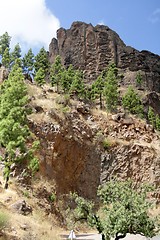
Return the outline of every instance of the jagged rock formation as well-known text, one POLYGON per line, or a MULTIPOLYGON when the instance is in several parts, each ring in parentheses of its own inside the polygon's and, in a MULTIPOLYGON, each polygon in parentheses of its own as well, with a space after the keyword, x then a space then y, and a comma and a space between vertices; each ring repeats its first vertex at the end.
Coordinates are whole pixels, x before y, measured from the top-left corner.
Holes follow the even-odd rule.
POLYGON ((106 68, 109 62, 114 62, 123 74, 124 78, 122 79, 121 84, 134 84, 137 71, 140 71, 143 78, 143 87, 148 90, 153 91, 160 92, 160 56, 154 54, 148 51, 139 51, 131 47, 125 45, 116 32, 115 32, 108 27, 100 25, 95 26, 81 22, 74 22, 71 27, 71 28, 67 30, 61 27, 57 32, 57 39, 53 38, 50 44, 49 49, 49 58, 51 63, 53 63, 56 55, 58 54, 61 56, 63 63, 66 67, 72 64, 75 68, 80 69, 84 71, 86 81, 91 81, 95 80, 98 75, 102 70, 106 68))

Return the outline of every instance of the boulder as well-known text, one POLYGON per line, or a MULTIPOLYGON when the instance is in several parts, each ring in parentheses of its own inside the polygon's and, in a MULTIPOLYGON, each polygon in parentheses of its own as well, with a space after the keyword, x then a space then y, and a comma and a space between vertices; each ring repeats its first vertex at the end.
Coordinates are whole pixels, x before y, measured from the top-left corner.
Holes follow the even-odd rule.
POLYGON ((10 208, 18 213, 19 213, 23 215, 27 215, 31 213, 32 213, 32 207, 27 204, 25 200, 18 200, 17 202, 13 203, 10 207, 10 208))

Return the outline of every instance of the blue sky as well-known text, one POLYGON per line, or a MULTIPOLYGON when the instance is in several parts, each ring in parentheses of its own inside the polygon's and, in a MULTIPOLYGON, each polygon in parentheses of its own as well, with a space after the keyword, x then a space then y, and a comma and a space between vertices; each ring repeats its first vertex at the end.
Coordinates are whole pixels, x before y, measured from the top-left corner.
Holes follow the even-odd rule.
POLYGON ((73 21, 83 21, 95 25, 102 23, 117 32, 121 38, 125 43, 139 50, 148 50, 160 55, 160 0, 0 0, 1 11, 0 18, 0 35, 7 31, 12 38, 11 46, 13 46, 17 43, 19 43, 24 53, 31 47, 36 53, 43 45, 48 51, 49 44, 52 38, 56 36, 57 29, 61 27, 70 28, 73 21))
POLYGON ((99 23, 103 23, 112 29, 115 30, 126 44, 134 47, 139 50, 148 50, 160 55, 160 0, 82 0, 78 1, 74 0, 46 0, 47 6, 59 20, 61 26, 65 28, 69 28, 72 22, 78 20, 86 22, 95 25, 99 23))

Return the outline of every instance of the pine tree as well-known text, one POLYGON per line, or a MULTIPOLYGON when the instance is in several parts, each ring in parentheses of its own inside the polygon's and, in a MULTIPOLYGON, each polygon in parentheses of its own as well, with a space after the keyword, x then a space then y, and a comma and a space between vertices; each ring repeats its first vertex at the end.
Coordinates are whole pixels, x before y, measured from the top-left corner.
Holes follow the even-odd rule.
POLYGON ((110 64, 106 75, 104 87, 104 95, 106 102, 107 109, 111 111, 116 109, 115 108, 117 107, 118 97, 118 88, 117 73, 117 69, 115 65, 116 64, 110 64))
POLYGON ((40 68, 36 73, 35 77, 34 78, 35 82, 40 86, 43 86, 41 85, 45 84, 45 70, 44 72, 43 68, 40 68))
POLYGON ((156 127, 156 118, 153 108, 149 106, 148 113, 148 119, 150 124, 154 127, 156 127))
POLYGON ((91 99, 96 99, 98 96, 100 104, 100 108, 101 110, 103 106, 102 102, 104 87, 104 82, 103 73, 99 75, 96 81, 92 84, 91 91, 91 99))
POLYGON ((61 79, 60 84, 61 82, 61 86, 64 92, 69 92, 70 88, 74 78, 75 74, 76 71, 74 70, 72 65, 70 65, 67 70, 64 70, 62 69, 61 79))
POLYGON ((47 74, 49 67, 49 63, 47 51, 43 48, 45 47, 42 47, 39 52, 35 57, 35 60, 34 64, 35 72, 37 72, 41 67, 44 71, 46 75, 47 74))
POLYGON ((50 74, 51 85, 54 86, 56 85, 57 89, 57 92, 59 92, 59 87, 61 84, 62 72, 63 74, 63 78, 65 79, 66 76, 64 74, 67 72, 63 73, 64 71, 64 69, 62 65, 60 56, 58 55, 57 55, 54 62, 51 67, 50 74))
POLYGON ((155 119, 156 127, 157 130, 160 131, 160 118, 158 114, 157 114, 155 119))
POLYGON ((14 65, 16 60, 19 59, 19 63, 21 67, 22 66, 21 53, 21 48, 19 44, 16 44, 13 50, 13 52, 11 52, 11 65, 13 66, 14 65))
POLYGON ((23 63, 23 68, 24 72, 28 74, 32 74, 34 69, 34 55, 31 48, 30 48, 27 53, 26 55, 25 53, 23 60, 22 59, 23 63))
POLYGON ((85 86, 83 80, 83 75, 81 71, 77 70, 76 70, 73 81, 70 88, 70 93, 73 94, 78 95, 78 97, 83 97, 81 98, 85 97, 85 86))
POLYGON ((139 114, 140 116, 143 115, 143 108, 142 104, 141 99, 138 94, 137 94, 133 88, 133 87, 130 86, 125 94, 122 98, 122 103, 124 108, 128 110, 129 110, 130 113, 135 114, 139 114))
POLYGON ((19 164, 22 160, 27 159, 33 158, 33 150, 28 148, 27 142, 30 137, 30 131, 27 124, 27 118, 28 110, 26 106, 28 102, 27 89, 24 83, 24 78, 21 67, 19 69, 19 64, 15 63, 11 71, 7 80, 3 82, 0 88, 0 143, 4 150, 4 154, 1 156, 5 166, 4 171, 4 176, 6 180, 5 188, 9 187, 8 186, 8 182, 10 173, 10 168, 13 163, 19 164))
POLYGON ((138 72, 136 78, 136 82, 138 87, 141 87, 142 83, 143 78, 142 80, 142 74, 141 76, 140 72, 138 72))
POLYGON ((6 31, 1 37, 0 35, 0 54, 2 58, 3 56, 3 55, 7 47, 9 50, 11 38, 6 31))
POLYGON ((7 47, 4 52, 2 59, 2 64, 5 68, 9 68, 10 64, 10 57, 9 48, 7 47))

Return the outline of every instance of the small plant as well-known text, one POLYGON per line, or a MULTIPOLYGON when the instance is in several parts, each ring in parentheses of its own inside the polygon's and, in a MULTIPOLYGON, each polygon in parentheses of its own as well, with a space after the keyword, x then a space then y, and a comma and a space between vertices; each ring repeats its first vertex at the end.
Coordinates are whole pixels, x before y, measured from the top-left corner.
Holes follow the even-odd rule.
POLYGON ((32 171, 32 175, 33 175, 37 172, 39 171, 39 162, 37 158, 35 157, 36 158, 32 158, 30 161, 28 168, 32 171))
POLYGON ((23 192, 23 196, 27 198, 30 198, 30 195, 28 191, 26 190, 24 191, 23 192))
POLYGON ((109 149, 112 145, 111 139, 110 141, 108 138, 105 138, 103 141, 103 146, 105 150, 109 149))
POLYGON ((66 113, 70 111, 70 107, 68 106, 66 106, 62 108, 62 112, 65 113, 66 113))
POLYGON ((117 145, 119 143, 114 139, 108 138, 104 138, 102 143, 105 150, 107 150, 112 147, 117 145))
POLYGON ((52 193, 49 197, 49 199, 51 202, 55 202, 56 198, 56 194, 54 193, 52 193))

